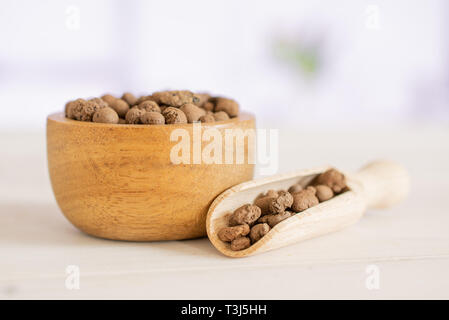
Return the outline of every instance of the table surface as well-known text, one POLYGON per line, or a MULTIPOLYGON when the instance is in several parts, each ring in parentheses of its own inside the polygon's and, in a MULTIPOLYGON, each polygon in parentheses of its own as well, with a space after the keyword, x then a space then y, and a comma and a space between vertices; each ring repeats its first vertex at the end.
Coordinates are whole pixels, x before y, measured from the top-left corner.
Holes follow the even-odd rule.
POLYGON ((341 231, 253 257, 241 259, 230 259, 218 253, 206 238, 194 240, 140 243, 112 241, 91 237, 78 231, 63 217, 53 197, 47 171, 44 132, 13 133, 4 131, 0 136, 1 150, 0 165, 0 299, 35 298, 87 299, 94 298, 151 299, 277 299, 348 298, 372 299, 383 298, 449 298, 449 209, 447 200, 449 188, 449 129, 423 126, 406 126, 395 128, 358 128, 322 132, 317 130, 283 129, 279 131, 279 172, 330 164, 345 170, 355 170, 369 160, 380 158, 394 159, 407 167, 412 177, 411 194, 405 202, 391 209, 380 211, 368 211, 358 224, 341 231), (65 285, 72 275, 66 272, 69 265, 79 268, 79 289, 65 285))

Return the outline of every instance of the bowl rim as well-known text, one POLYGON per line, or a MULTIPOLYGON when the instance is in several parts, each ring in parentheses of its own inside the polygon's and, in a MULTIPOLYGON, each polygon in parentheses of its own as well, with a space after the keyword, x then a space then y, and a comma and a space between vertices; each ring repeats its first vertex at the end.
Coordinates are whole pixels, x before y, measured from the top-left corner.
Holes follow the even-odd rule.
MULTIPOLYGON (((114 128, 139 128, 143 129, 154 128, 180 128, 191 127, 194 123, 176 124, 164 124, 156 125, 134 124, 119 124, 99 123, 87 121, 83 121, 75 120, 65 117, 64 112, 57 112, 47 115, 47 122, 52 121, 68 125, 71 125, 83 127, 91 127, 114 128)), ((222 121, 203 123, 200 124, 203 126, 215 127, 226 126, 235 123, 239 122, 255 120, 255 116, 251 113, 247 112, 240 112, 237 117, 222 121)))

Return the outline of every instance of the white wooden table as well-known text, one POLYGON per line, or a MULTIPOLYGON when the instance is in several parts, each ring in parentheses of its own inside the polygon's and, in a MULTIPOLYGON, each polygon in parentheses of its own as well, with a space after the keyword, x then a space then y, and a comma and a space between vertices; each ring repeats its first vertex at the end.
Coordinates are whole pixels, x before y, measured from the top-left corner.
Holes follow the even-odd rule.
POLYGON ((242 259, 230 259, 219 254, 206 239, 151 243, 132 243, 102 240, 85 235, 70 225, 60 212, 53 197, 47 174, 44 133, 1 133, 0 138, 1 151, 0 164, 0 299, 33 298, 104 298, 171 299, 190 298, 195 299, 236 298, 297 299, 312 298, 449 298, 449 129, 426 127, 402 127, 398 128, 338 130, 325 132, 283 129, 280 133, 280 172, 326 164, 332 164, 344 170, 354 170, 368 160, 382 158, 397 160, 407 166, 412 176, 412 191, 407 201, 392 209, 384 211, 370 211, 358 224, 343 231, 254 257, 242 259), (67 289, 66 284, 66 269, 70 264, 79 267, 80 275, 79 289, 67 289), (374 280, 378 274, 378 287, 374 280))

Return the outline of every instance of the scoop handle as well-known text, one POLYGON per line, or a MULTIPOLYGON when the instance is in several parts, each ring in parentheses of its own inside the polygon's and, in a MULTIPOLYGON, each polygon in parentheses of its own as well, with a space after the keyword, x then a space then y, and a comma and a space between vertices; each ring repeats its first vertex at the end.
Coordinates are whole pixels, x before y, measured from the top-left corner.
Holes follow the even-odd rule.
POLYGON ((367 164, 358 171, 353 177, 361 184, 362 192, 367 204, 367 208, 386 208, 398 203, 406 197, 410 188, 410 178, 408 172, 403 166, 391 161, 379 160, 367 164))

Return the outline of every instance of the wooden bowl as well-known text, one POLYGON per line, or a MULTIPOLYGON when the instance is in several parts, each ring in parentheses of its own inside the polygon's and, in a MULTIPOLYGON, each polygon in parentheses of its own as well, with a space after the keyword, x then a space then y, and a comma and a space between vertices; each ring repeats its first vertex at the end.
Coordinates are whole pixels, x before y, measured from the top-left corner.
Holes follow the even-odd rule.
MULTIPOLYGON (((253 178, 254 165, 245 160, 243 164, 193 164, 194 149, 191 142, 190 155, 192 160, 191 164, 173 164, 170 158, 171 148, 180 141, 170 141, 171 132, 176 129, 185 129, 192 138, 193 132, 193 124, 171 125, 113 125, 78 121, 67 119, 63 113, 51 114, 47 119, 47 146, 49 173, 55 197, 60 208, 69 221, 79 229, 91 235, 111 239, 137 241, 174 240, 201 237, 207 235, 205 222, 208 209, 215 197, 232 186, 253 178)), ((225 129, 255 129, 255 121, 252 115, 243 113, 237 118, 210 124, 202 124, 202 130, 214 127, 224 136, 225 129)), ((234 149, 242 147, 246 155, 250 152, 254 152, 254 142, 245 139, 234 144, 234 149)), ((202 142, 203 147, 209 143, 202 142)))

